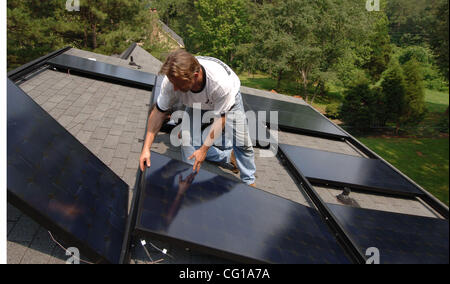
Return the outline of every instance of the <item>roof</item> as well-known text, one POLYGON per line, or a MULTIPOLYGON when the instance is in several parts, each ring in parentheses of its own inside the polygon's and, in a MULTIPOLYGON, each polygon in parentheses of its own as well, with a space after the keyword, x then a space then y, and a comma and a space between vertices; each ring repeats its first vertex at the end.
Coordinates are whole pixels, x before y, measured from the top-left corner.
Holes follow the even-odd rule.
MULTIPOLYGON (((144 90, 51 70, 46 70, 18 85, 54 118, 129 185, 131 196, 138 170, 138 161, 144 137, 149 107, 151 92, 144 90)), ((7 217, 8 221, 7 233, 8 245, 7 257, 8 263, 64 263, 66 259, 64 251, 51 240, 47 231, 8 203, 7 217)), ((279 157, 261 158, 259 152, 268 150, 255 148, 256 178, 256 186, 260 189, 307 206, 313 206, 295 179, 279 157)), ((419 198, 406 199, 373 194, 352 192, 351 196, 364 208, 422 216, 443 218, 419 198)), ((280 131, 278 135, 279 143, 294 145, 363 157, 365 155, 349 142, 332 140, 280 131)), ((174 260, 156 252, 151 252, 154 259, 164 258, 163 263, 230 263, 227 260, 201 254, 165 243, 151 240, 156 246, 168 249, 174 260)), ((131 54, 136 63, 142 66, 141 72, 157 73, 162 63, 137 45, 131 54)), ((137 69, 129 64, 127 60, 72 48, 64 53, 85 58, 94 58, 98 61, 133 69, 137 69)), ((180 150, 169 143, 169 134, 161 132, 155 140, 151 150, 180 160, 180 150)), ((293 103, 306 104, 303 100, 287 96, 245 87, 241 87, 241 92, 258 96, 274 98, 293 103)), ((336 197, 342 191, 329 187, 314 187, 321 197, 326 203, 341 204, 336 197)), ((227 169, 206 162, 201 168, 238 180, 238 176, 227 169)), ((132 255, 133 262, 140 263, 149 262, 146 254, 137 246, 132 255)))
POLYGON ((183 48, 185 47, 183 39, 171 29, 163 22, 159 20, 159 24, 161 25, 162 30, 168 34, 172 39, 176 41, 181 48, 183 48))

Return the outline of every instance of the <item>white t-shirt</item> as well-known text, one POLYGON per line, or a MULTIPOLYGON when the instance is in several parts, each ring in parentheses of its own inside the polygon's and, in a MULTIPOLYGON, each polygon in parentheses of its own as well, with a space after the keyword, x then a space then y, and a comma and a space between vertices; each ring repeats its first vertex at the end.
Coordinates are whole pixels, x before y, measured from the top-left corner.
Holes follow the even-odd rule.
POLYGON ((157 106, 159 110, 167 111, 179 101, 183 104, 192 108, 194 103, 200 103, 202 110, 214 110, 215 115, 222 115, 229 111, 235 103, 235 97, 240 89, 240 81, 237 75, 225 63, 215 58, 198 56, 197 59, 203 68, 206 81, 204 88, 198 92, 187 91, 189 92, 174 91, 174 85, 168 80, 167 76, 163 79, 161 87, 161 93, 157 100, 157 106))

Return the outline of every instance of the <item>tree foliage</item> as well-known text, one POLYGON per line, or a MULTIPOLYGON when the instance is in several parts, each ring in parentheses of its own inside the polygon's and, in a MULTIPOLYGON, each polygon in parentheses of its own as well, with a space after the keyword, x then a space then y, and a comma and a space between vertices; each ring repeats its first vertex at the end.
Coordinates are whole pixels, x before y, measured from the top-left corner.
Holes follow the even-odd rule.
POLYGON ((442 72, 447 79, 447 83, 449 79, 449 0, 441 0, 439 5, 435 12, 435 17, 432 21, 432 27, 434 28, 430 29, 431 37, 430 42, 433 50, 436 56, 436 60, 442 72))
POLYGON ((389 19, 389 26, 390 34, 394 43, 399 46, 420 45, 426 44, 428 42, 430 33, 433 28, 434 11, 441 0, 388 0, 386 8, 386 13, 389 19))
POLYGON ((43 1, 23 0, 8 0, 7 4, 8 50, 8 69, 11 69, 57 49, 67 45, 103 53, 121 53, 132 41, 141 42, 147 42, 152 29, 152 16, 146 7, 146 1, 136 0, 92 0, 80 1, 80 11, 66 11, 66 1, 54 0, 43 1))
POLYGON ((204 55, 214 56, 232 65, 237 52, 237 48, 240 44, 248 42, 250 37, 250 31, 247 0, 196 0, 194 3, 198 15, 195 22, 187 26, 188 32, 190 36, 190 44, 189 49, 196 53, 200 52, 204 55))
POLYGON ((403 67, 403 71, 405 79, 405 110, 401 118, 401 124, 417 124, 422 121, 426 112, 425 105, 425 99, 423 83, 423 78, 421 70, 420 65, 414 58, 406 63, 403 67))
POLYGON ((383 100, 385 105, 384 110, 384 116, 387 121, 395 123, 398 131, 400 127, 401 123, 401 119, 405 112, 406 106, 405 96, 406 94, 405 81, 404 77, 403 72, 400 66, 397 62, 392 62, 390 66, 383 75, 383 80, 381 85, 383 94, 383 100))
POLYGON ((354 82, 354 85, 349 87, 345 95, 345 99, 340 111, 340 118, 348 125, 358 130, 367 132, 371 128, 383 126, 385 121, 381 121, 380 110, 383 106, 382 98, 378 88, 370 88, 370 81, 366 79, 363 79, 357 82, 354 82))

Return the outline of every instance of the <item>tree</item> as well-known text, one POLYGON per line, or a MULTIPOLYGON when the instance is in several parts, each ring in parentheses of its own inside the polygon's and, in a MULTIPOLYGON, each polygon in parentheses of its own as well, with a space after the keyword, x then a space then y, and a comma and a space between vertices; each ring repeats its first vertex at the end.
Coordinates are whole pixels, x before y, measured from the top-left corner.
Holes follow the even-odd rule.
POLYGON ((416 124, 423 120, 426 111, 425 104, 424 94, 423 79, 420 66, 418 62, 414 58, 406 63, 403 67, 403 71, 405 79, 405 109, 403 114, 401 118, 402 124, 416 124))
POLYGON ((419 45, 423 45, 427 43, 429 39, 430 30, 434 29, 432 22, 434 17, 433 13, 438 3, 443 0, 392 0, 388 1, 387 0, 386 13, 389 19, 389 29, 392 40, 395 44, 400 46, 419 45))
POLYGON ((379 114, 383 112, 379 111, 383 106, 380 93, 377 89, 370 88, 370 81, 366 79, 361 79, 348 88, 345 94, 345 99, 340 110, 340 116, 346 125, 350 126, 360 131, 366 132, 371 128, 375 126, 381 126, 379 114))
POLYGON ((248 18, 248 10, 247 1, 243 0, 196 0, 194 4, 198 14, 196 22, 187 26, 191 44, 189 47, 194 53, 201 52, 202 54, 216 57, 231 65, 236 55, 237 46, 243 43, 249 42, 250 34, 250 28, 248 18))
POLYGON ((292 52, 295 48, 293 32, 283 27, 283 23, 290 20, 286 15, 284 7, 273 3, 268 3, 257 7, 252 27, 253 41, 253 48, 249 53, 250 59, 257 58, 255 61, 259 63, 256 69, 269 73, 272 77, 276 78, 277 82, 276 90, 279 90, 282 78, 285 73, 290 71, 290 67, 288 64, 289 59, 292 55, 292 52))
POLYGON ((64 46, 64 40, 58 34, 53 31, 58 22, 52 17, 31 17, 33 7, 29 1, 8 1, 7 16, 7 27, 8 31, 7 40, 7 52, 8 70, 12 69, 41 56, 53 50, 60 48, 64 46))
POLYGON ((391 49, 390 42, 390 38, 388 32, 388 20, 386 16, 382 14, 374 14, 372 28, 367 38, 369 49, 370 47, 369 57, 367 61, 363 66, 369 73, 375 82, 381 78, 381 74, 385 71, 389 63, 390 59, 391 49))
POLYGON ((435 12, 435 19, 433 22, 433 27, 430 31, 431 40, 430 40, 431 46, 436 56, 437 63, 445 77, 449 80, 449 0, 442 0, 435 12))
POLYGON ((383 99, 385 106, 384 110, 385 112, 384 118, 385 116, 386 121, 394 122, 396 125, 396 130, 397 134, 400 128, 401 118, 405 112, 405 96, 406 92, 405 87, 405 81, 402 69, 398 63, 394 61, 390 66, 383 75, 383 80, 381 84, 383 95, 383 99))
POLYGON ((92 0, 80 1, 80 11, 67 11, 65 5, 67 1, 54 0, 44 1, 22 0, 7 0, 8 50, 8 70, 30 61, 50 52, 67 45, 109 54, 122 52, 132 41, 145 42, 152 30, 151 20, 152 16, 145 7, 145 1, 137 0, 118 0, 114 1, 104 0, 92 0))

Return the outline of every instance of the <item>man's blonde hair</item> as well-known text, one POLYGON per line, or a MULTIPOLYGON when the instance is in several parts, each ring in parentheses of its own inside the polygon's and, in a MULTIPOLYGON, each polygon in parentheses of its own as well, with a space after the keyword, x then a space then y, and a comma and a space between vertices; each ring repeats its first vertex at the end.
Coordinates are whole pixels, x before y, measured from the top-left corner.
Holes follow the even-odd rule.
POLYGON ((191 81, 194 77, 194 73, 200 71, 201 66, 196 58, 184 49, 178 49, 170 54, 161 68, 159 74, 164 74, 171 78, 175 78, 187 81, 191 81))

